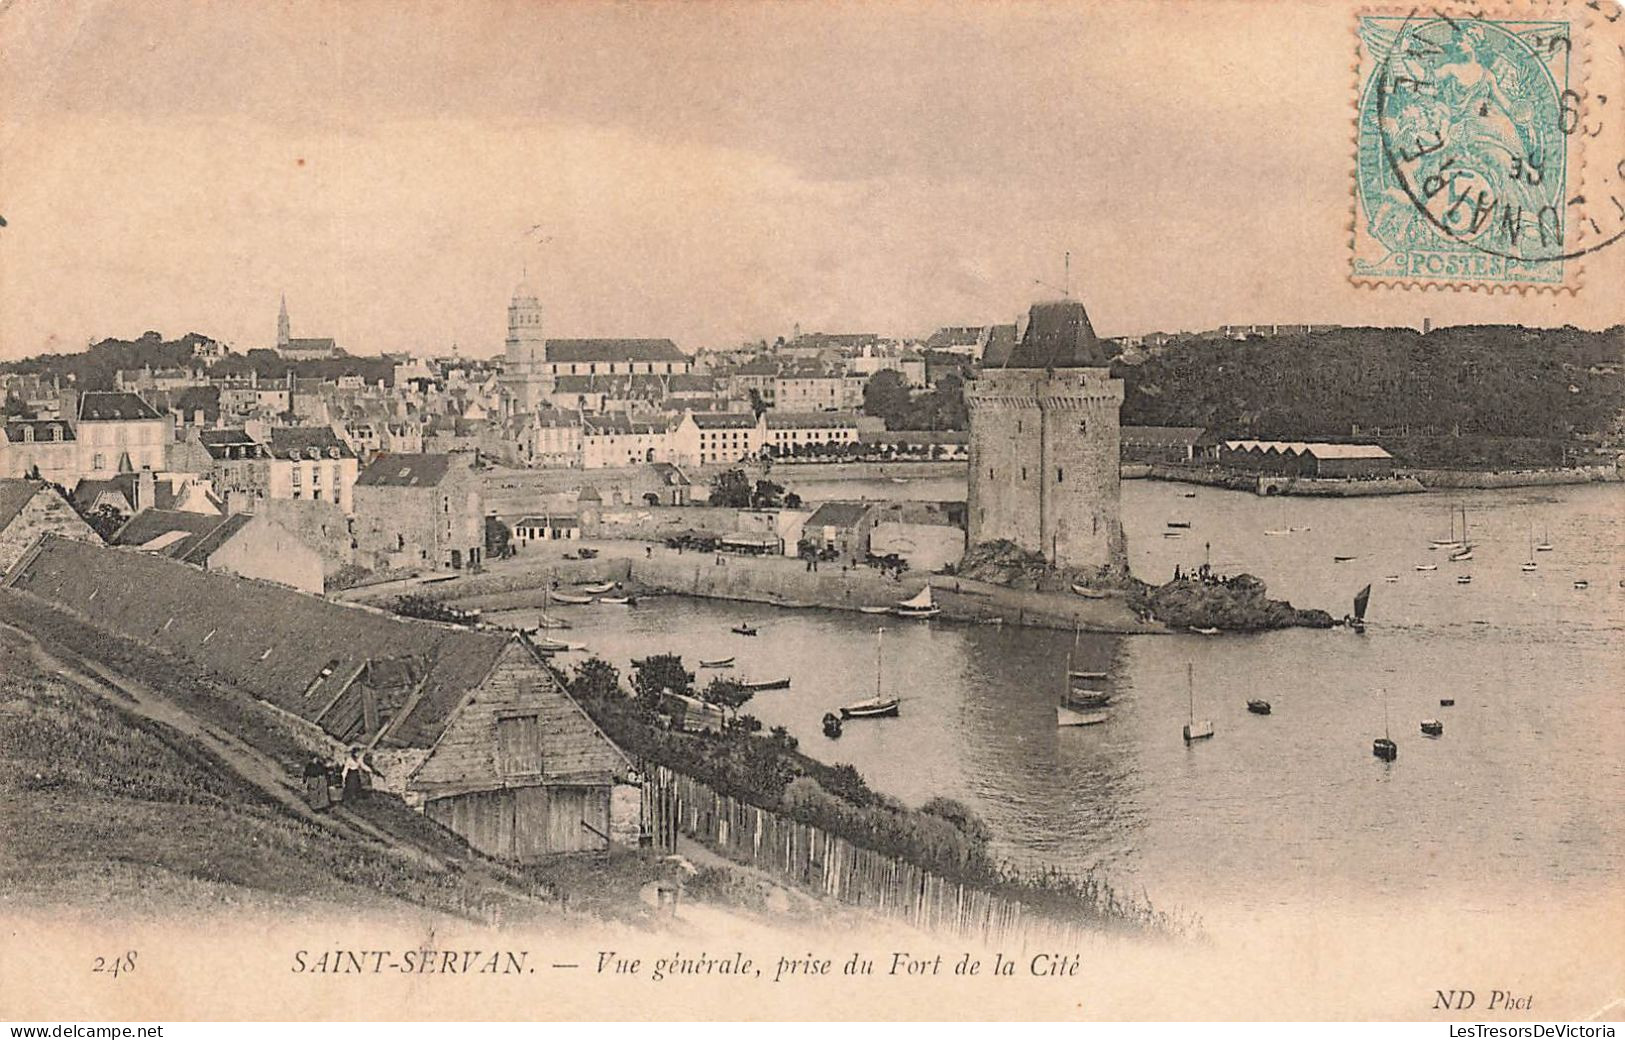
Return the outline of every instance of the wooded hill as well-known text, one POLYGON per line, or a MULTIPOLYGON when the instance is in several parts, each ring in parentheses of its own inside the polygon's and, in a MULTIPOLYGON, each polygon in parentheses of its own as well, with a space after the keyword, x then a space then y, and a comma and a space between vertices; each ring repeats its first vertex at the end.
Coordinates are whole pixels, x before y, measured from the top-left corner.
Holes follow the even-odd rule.
MULTIPOLYGON (((215 342, 211 338, 192 331, 174 340, 165 340, 160 332, 150 331, 133 340, 109 338, 92 344, 83 352, 41 355, 0 364, 0 371, 36 374, 55 377, 81 391, 115 389, 115 372, 126 370, 199 367, 203 363, 193 359, 196 346, 215 342)), ((370 383, 393 378, 393 362, 383 357, 346 357, 292 361, 282 358, 273 350, 255 349, 243 354, 234 354, 217 360, 210 369, 211 375, 247 377, 250 371, 256 372, 260 379, 283 380, 290 372, 296 376, 332 379, 342 374, 360 374, 370 383)))
POLYGON ((1625 399, 1625 325, 1598 333, 1571 328, 1535 330, 1512 326, 1459 326, 1423 333, 1407 329, 1351 328, 1305 335, 1181 341, 1139 364, 1115 363, 1113 373, 1125 381, 1124 425, 1201 425, 1215 435, 1272 439, 1343 438, 1376 428, 1419 435, 1571 439, 1578 434, 1603 432, 1616 422, 1625 399))

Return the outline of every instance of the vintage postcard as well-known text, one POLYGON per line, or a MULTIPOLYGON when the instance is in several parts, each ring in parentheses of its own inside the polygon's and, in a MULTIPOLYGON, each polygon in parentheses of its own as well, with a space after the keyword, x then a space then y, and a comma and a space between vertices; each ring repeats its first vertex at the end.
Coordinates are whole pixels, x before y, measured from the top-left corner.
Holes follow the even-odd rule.
POLYGON ((809 1020, 1369 1021, 1570 1023, 1572 1036, 1613 1036, 1625 985, 1625 16, 1615 0, 1526 0, 1414 7, 1352 0, 760 3, 2 0, 0 38, 0 1021, 72 1031, 74 1023, 809 1020))

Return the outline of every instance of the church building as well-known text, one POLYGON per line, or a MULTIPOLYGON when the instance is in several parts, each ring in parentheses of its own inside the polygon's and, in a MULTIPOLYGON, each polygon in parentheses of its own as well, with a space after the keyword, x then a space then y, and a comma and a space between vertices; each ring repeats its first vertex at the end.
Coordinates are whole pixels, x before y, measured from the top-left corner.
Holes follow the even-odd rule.
POLYGON ((1025 333, 1001 366, 985 368, 965 389, 972 424, 967 509, 970 546, 1003 539, 1040 554, 1053 566, 1085 570, 1103 568, 1115 573, 1127 572, 1126 548, 1120 520, 1119 423, 1124 383, 1110 376, 1106 346, 1096 337, 1082 302, 1070 299, 1033 305, 1025 333))

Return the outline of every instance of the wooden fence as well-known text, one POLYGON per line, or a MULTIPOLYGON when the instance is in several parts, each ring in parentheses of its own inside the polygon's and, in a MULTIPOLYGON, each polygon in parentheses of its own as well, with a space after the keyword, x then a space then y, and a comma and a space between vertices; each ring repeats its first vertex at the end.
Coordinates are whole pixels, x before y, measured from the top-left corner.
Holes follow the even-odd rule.
POLYGON ((678 831, 702 842, 735 861, 747 863, 848 904, 862 907, 920 928, 976 938, 989 943, 1067 943, 1070 949, 1089 929, 1083 925, 1039 916, 1020 902, 930 872, 908 862, 857 845, 817 827, 718 793, 701 781, 656 764, 645 770, 644 796, 645 818, 656 848, 673 849, 678 831))

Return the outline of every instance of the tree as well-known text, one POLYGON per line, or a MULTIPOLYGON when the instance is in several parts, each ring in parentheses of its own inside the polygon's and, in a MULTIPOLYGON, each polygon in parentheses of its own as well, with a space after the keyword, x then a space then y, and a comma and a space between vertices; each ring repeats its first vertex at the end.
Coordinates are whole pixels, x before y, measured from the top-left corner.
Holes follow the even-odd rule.
POLYGON ((743 470, 735 468, 716 474, 711 480, 709 505, 731 508, 749 508, 752 503, 752 487, 743 470))
POLYGON ((725 708, 734 713, 753 697, 754 692, 721 676, 715 676, 701 693, 702 700, 725 708))
POLYGON ((900 373, 892 370, 883 370, 874 374, 865 385, 863 395, 863 411, 867 415, 884 419, 888 430, 903 429, 912 404, 912 394, 900 373))
POLYGON ((496 515, 490 515, 485 518, 485 552, 487 557, 499 559, 512 555, 511 530, 496 515))
POLYGON ((749 398, 753 414, 758 418, 767 410, 767 406, 759 390, 752 387, 749 391, 749 398))
POLYGON ((802 505, 802 499, 796 492, 789 492, 785 494, 783 502, 785 508, 792 509, 800 509, 802 505))
POLYGON ((609 700, 622 695, 618 670, 602 658, 592 657, 576 666, 574 675, 569 682, 570 693, 577 699, 585 702, 609 700))
POLYGON ((752 494, 751 502, 752 508, 765 509, 778 508, 785 490, 784 485, 768 480, 763 479, 757 481, 752 494))
POLYGON ((634 661, 633 687, 641 701, 650 706, 657 705, 663 691, 684 695, 691 695, 695 675, 685 670, 680 655, 661 654, 634 661))

